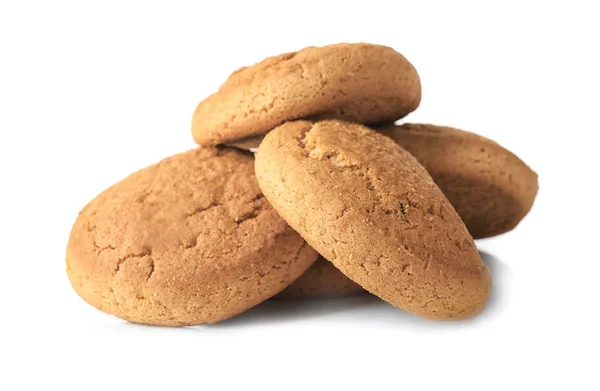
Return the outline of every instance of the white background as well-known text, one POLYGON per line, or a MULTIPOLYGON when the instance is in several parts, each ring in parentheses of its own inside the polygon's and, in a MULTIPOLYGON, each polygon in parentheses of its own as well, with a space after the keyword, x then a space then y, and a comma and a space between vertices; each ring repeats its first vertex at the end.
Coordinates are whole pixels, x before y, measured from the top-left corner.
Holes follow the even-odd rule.
POLYGON ((0 291, 0 390, 57 387, 63 390, 118 389, 370 389, 539 389, 550 386, 562 389, 599 389, 598 287, 600 263, 597 247, 600 217, 597 187, 600 84, 598 13, 592 8, 593 2, 501 2, 491 7, 489 2, 329 2, 319 1, 266 3, 254 1, 195 5, 114 2, 2 1, 0 7, 0 291), (477 243, 492 269, 495 294, 486 312, 474 320, 455 323, 437 323, 416 318, 369 297, 295 304, 268 303, 221 325, 179 329, 133 326, 89 307, 71 290, 64 268, 64 253, 69 231, 78 211, 100 191, 137 169, 194 146, 189 129, 192 112, 199 101, 218 88, 231 71, 278 53, 343 41, 380 43, 396 48, 417 67, 423 82, 422 106, 407 120, 455 126, 483 134, 515 152, 539 174, 540 191, 533 210, 514 232, 477 243))

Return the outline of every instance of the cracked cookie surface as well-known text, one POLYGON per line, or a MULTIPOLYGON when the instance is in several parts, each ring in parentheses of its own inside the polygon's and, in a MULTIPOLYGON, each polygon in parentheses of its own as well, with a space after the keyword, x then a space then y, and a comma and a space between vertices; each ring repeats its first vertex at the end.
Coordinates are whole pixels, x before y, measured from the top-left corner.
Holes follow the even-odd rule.
POLYGON ((471 236, 450 203, 416 159, 389 138, 363 126, 334 120, 313 123, 309 121, 288 122, 267 134, 256 154, 255 168, 259 186, 276 211, 314 248, 348 277, 369 291, 396 306, 418 315, 434 319, 458 319, 470 317, 480 312, 488 301, 491 287, 490 274, 481 259, 471 236))
POLYGON ((515 155, 495 142, 476 134, 448 127, 425 124, 407 124, 399 125, 388 125, 376 129, 391 138, 408 151, 424 166, 454 207, 475 239, 490 237, 513 230, 531 209, 538 190, 537 174, 515 155))
POLYGON ((192 118, 192 131, 195 141, 201 145, 211 145, 222 144, 256 135, 264 134, 285 121, 303 118, 337 118, 364 124, 374 124, 394 121, 403 117, 417 108, 421 98, 421 88, 419 76, 411 63, 399 53, 388 47, 363 43, 353 44, 346 43, 320 47, 309 47, 296 52, 267 58, 259 63, 234 71, 218 91, 199 103, 192 118))
POLYGON ((75 291, 86 301, 98 309, 132 322, 167 326, 194 325, 221 321, 244 311, 280 292, 303 273, 317 258, 318 254, 280 218, 260 192, 254 175, 253 158, 250 154, 229 148, 200 148, 173 156, 137 172, 109 188, 92 200, 80 213, 75 222, 68 242, 66 260, 68 276, 75 291))

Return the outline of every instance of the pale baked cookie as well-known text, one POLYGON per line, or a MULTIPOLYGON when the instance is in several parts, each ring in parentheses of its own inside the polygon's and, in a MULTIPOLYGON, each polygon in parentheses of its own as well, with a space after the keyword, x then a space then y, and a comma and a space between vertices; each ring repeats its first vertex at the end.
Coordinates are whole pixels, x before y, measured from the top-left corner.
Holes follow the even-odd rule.
POLYGON ((531 209, 538 190, 537 174, 515 155, 493 141, 475 134, 448 127, 422 124, 388 125, 377 129, 391 138, 408 151, 424 166, 459 214, 472 236, 477 239, 497 235, 512 230, 531 209))
POLYGON ((277 294, 302 274, 317 259, 318 254, 280 218, 260 192, 254 174, 253 159, 250 154, 233 149, 200 148, 173 156, 133 174, 100 194, 81 211, 72 229, 67 248, 66 262, 68 276, 75 291, 88 303, 101 310, 132 322, 165 326, 194 325, 217 322, 236 315, 277 294))
POLYGON ((280 293, 273 298, 282 300, 293 299, 307 299, 329 297, 339 297, 353 295, 364 291, 361 286, 349 279, 330 262, 324 258, 320 257, 302 276, 280 293))
POLYGON ((207 98, 198 105, 193 116, 192 131, 195 141, 202 145, 216 145, 263 134, 286 121, 301 118, 337 118, 365 124, 374 124, 394 121, 403 117, 417 108, 421 98, 421 88, 419 76, 410 62, 395 50, 384 46, 360 43, 362 44, 339 44, 322 47, 309 47, 294 53, 288 53, 266 59, 254 65, 242 68, 233 73, 217 92, 207 98))
POLYGON ((415 158, 387 137, 363 126, 334 120, 313 123, 308 121, 288 122, 267 134, 256 154, 255 168, 259 186, 276 211, 315 249, 351 279, 367 290, 396 306, 418 315, 439 320, 467 318, 480 312, 488 301, 491 285, 490 275, 482 261, 470 235, 457 213, 426 171, 415 158))

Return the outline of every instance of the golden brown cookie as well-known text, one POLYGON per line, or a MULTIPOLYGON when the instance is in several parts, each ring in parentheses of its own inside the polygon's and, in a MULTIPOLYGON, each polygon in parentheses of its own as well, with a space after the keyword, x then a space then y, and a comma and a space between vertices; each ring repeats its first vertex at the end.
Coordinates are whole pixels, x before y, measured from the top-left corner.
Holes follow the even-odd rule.
POLYGON ((377 129, 390 137, 413 155, 425 167, 459 214, 472 236, 477 239, 493 236, 509 231, 515 227, 531 209, 538 190, 537 174, 515 155, 493 141, 475 134, 448 127, 422 124, 404 124, 400 126, 391 125, 377 129))
POLYGON ((341 297, 356 294, 364 291, 361 286, 357 284, 348 278, 342 273, 330 262, 324 258, 320 257, 303 275, 273 298, 282 300, 295 299, 307 299, 327 297, 341 297))
POLYGON ((198 105, 193 116, 192 131, 195 141, 202 145, 215 145, 266 133, 286 121, 301 118, 338 118, 360 123, 373 124, 394 121, 403 117, 417 108, 421 98, 420 78, 412 64, 390 47, 361 43, 357 44, 339 44, 322 47, 309 47, 294 53, 288 53, 266 59, 254 65, 242 68, 233 73, 217 92, 207 98, 198 105))
POLYGON ((267 134, 256 154, 255 168, 259 186, 276 211, 315 249, 351 279, 367 290, 396 306, 418 315, 439 320, 467 318, 480 312, 488 301, 491 285, 490 275, 482 261, 470 235, 457 213, 426 171, 415 158, 387 137, 363 126, 334 120, 313 123, 308 121, 288 122, 267 134))
POLYGON ((233 149, 200 148, 176 155, 135 173, 101 193, 81 211, 72 229, 67 248, 66 262, 68 276, 75 291, 87 302, 100 310, 132 322, 166 326, 195 325, 221 321, 244 311, 280 292, 303 273, 317 259, 318 254, 280 218, 260 192, 254 174, 253 159, 250 154, 233 149))

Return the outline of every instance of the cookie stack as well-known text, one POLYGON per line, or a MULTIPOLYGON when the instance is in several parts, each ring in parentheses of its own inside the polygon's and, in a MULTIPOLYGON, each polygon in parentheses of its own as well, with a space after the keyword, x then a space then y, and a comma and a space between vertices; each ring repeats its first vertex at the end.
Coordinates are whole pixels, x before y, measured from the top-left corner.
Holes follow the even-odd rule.
POLYGON ((173 326, 215 323, 236 315, 268 299, 303 299, 354 294, 366 290, 399 308, 430 319, 445 320, 469 318, 482 311, 490 295, 491 279, 472 239, 494 236, 512 230, 531 208, 538 189, 536 174, 513 154, 491 140, 457 129, 431 125, 393 124, 420 106, 421 82, 411 62, 389 47, 367 44, 339 44, 275 56, 234 72, 218 91, 201 102, 193 115, 192 134, 201 147, 162 160, 129 176, 97 196, 79 214, 72 229, 66 253, 67 274, 74 289, 85 301, 102 311, 136 323, 173 326))

